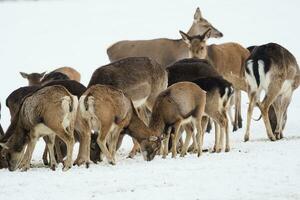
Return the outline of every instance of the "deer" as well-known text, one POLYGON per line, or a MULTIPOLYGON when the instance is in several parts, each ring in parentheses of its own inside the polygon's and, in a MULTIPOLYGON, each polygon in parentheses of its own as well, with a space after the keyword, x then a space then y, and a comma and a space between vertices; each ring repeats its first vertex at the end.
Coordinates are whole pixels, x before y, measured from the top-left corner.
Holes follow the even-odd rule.
MULTIPOLYGON (((158 38, 160 39, 146 40, 135 40, 131 41, 127 40, 117 42, 111 46, 107 50, 107 54, 111 62, 128 57, 148 57, 158 62, 161 66, 165 68, 169 65, 183 58, 187 58, 189 54, 188 48, 184 41, 181 39, 174 40, 165 38, 158 38)), ((199 7, 195 11, 193 23, 188 32, 189 35, 194 35, 203 34, 209 27, 211 30, 210 37, 215 38, 220 38, 224 35, 218 30, 209 22, 203 17, 199 7)))
MULTIPOLYGON (((230 150, 228 127, 228 120, 226 112, 227 112, 230 101, 234 93, 231 83, 222 78, 212 65, 211 66, 207 60, 195 59, 184 59, 177 62, 167 68, 168 74, 168 85, 170 86, 176 83, 183 81, 188 81, 192 82, 196 84, 206 92, 205 118, 203 117, 202 128, 206 128, 208 121, 209 116, 215 123, 215 144, 213 150, 215 152, 221 152, 223 148, 223 142, 224 134, 226 134, 226 145, 225 152, 231 151, 230 150)), ((193 138, 193 143, 189 150, 190 151, 197 151, 195 143, 195 138, 193 138)), ((186 132, 191 130, 186 130, 186 132)))
MULTIPOLYGON (((180 82, 172 85, 162 92, 160 93, 155 102, 151 116, 151 119, 149 124, 149 128, 153 130, 158 136, 162 136, 164 145, 163 152, 163 158, 167 158, 169 142, 170 136, 172 141, 172 158, 176 158, 177 154, 177 144, 180 138, 182 133, 179 128, 183 127, 185 130, 187 126, 190 126, 197 130, 196 138, 198 150, 198 157, 202 154, 203 134, 201 122, 204 113, 206 101, 206 92, 202 90, 199 86, 194 83, 190 82, 180 82)), ((191 138, 194 132, 187 131, 187 136, 183 145, 180 156, 183 157, 186 155, 187 149, 191 138)))
POLYGON ((212 30, 208 29, 203 34, 192 36, 181 31, 179 31, 181 35, 184 42, 188 45, 189 49, 189 57, 194 58, 207 59, 216 69, 224 78, 226 80, 233 84, 235 90, 234 94, 235 114, 233 127, 233 131, 236 131, 237 129, 242 127, 241 108, 241 91, 247 92, 247 84, 245 78, 244 67, 246 60, 250 54, 248 50, 238 44, 233 42, 216 45, 215 44, 209 45, 206 44, 206 40, 210 37, 211 31, 212 30))
MULTIPOLYGON (((272 104, 269 109, 268 116, 269 114, 269 119, 272 131, 273 132, 275 131, 277 124, 277 117, 274 109, 273 104, 272 104)), ((287 112, 285 112, 284 115, 283 119, 283 123, 282 128, 284 129, 287 119, 287 112)), ((250 46, 246 48, 248 49, 251 54, 253 51, 257 46, 255 44, 254 46, 250 46)), ((256 121, 258 121, 257 119, 256 121)))
POLYGON ((24 72, 20 72, 21 76, 24 78, 28 80, 28 85, 30 86, 37 85, 41 85, 42 82, 50 82, 48 81, 55 80, 67 79, 74 80, 80 82, 81 77, 80 73, 73 68, 69 67, 62 67, 57 69, 56 69, 51 72, 48 74, 45 73, 47 72, 37 73, 31 73, 29 74, 24 72))
MULTIPOLYGON (((115 157, 117 148, 118 140, 121 132, 130 135, 138 141, 141 147, 142 154, 145 160, 149 161, 153 159, 156 153, 160 148, 161 142, 160 138, 155 136, 154 132, 144 124, 144 123, 139 117, 132 102, 121 90, 109 85, 105 85, 95 84, 88 88, 84 94, 80 97, 79 104, 79 112, 82 118, 88 126, 88 130, 92 130, 96 136, 96 140, 98 145, 105 156, 109 164, 116 165, 116 159, 115 157)), ((102 154, 100 154, 100 160, 102 160, 102 154)), ((87 152, 91 148, 86 148, 87 152)))
MULTIPOLYGON (((129 57, 112 63, 101 67, 95 70, 92 76, 88 85, 88 88, 96 84, 109 85, 114 87, 123 91, 125 95, 131 99, 135 108, 139 111, 139 115, 144 121, 146 124, 150 121, 145 111, 147 110, 151 112, 156 98, 159 94, 161 92, 167 88, 167 73, 157 62, 146 57, 129 57)), ((137 151, 138 143, 134 141, 134 146, 132 150, 129 155, 130 158, 133 158, 137 151)))
POLYGON ((248 84, 248 91, 249 103, 247 115, 247 121, 246 132, 244 136, 244 142, 248 141, 250 136, 250 131, 251 119, 254 107, 256 104, 260 110, 265 126, 268 138, 273 141, 283 138, 283 129, 285 125, 287 110, 291 100, 294 90, 298 87, 300 82, 299 80, 300 74, 298 65, 295 57, 284 47, 276 43, 269 43, 253 48, 250 57, 247 59, 245 71, 246 76, 246 80, 248 84), (276 116, 276 121, 277 121, 275 130, 272 130, 269 113, 272 106, 276 116), (262 101, 260 101, 260 95, 262 91, 265 91, 265 95, 262 101))
POLYGON ((72 157, 74 142, 74 137, 73 133, 78 103, 77 97, 71 94, 62 86, 54 85, 56 86, 50 86, 44 87, 29 95, 24 98, 19 109, 6 132, 6 134, 0 139, 0 145, 3 149, 2 152, 5 156, 7 161, 9 170, 14 171, 20 167, 24 172, 30 168, 30 161, 37 141, 39 137, 47 136, 47 145, 50 156, 50 169, 55 170, 57 164, 54 154, 54 144, 55 136, 59 137, 64 141, 67 146, 67 157, 64 163, 63 171, 70 169, 72 165, 72 157))
MULTIPOLYGON (((13 119, 19 108, 19 106, 24 98, 28 95, 36 91, 42 87, 39 86, 24 86, 26 87, 21 87, 12 92, 6 99, 6 104, 11 114, 11 119, 13 119)), ((44 85, 43 87, 55 85, 60 85, 66 88, 71 94, 77 96, 78 100, 81 95, 85 92, 86 88, 85 86, 78 82, 73 80, 55 80, 57 81, 52 81, 44 85)), ((75 140, 80 142, 80 147, 79 145, 80 150, 78 155, 78 159, 73 163, 77 164, 86 162, 88 164, 90 160, 85 158, 83 162, 82 157, 86 157, 82 153, 82 148, 85 148, 86 144, 81 143, 80 139, 85 137, 85 135, 82 135, 82 127, 84 131, 84 123, 83 126, 80 122, 80 119, 75 118, 77 120, 75 128, 75 140), (83 127, 78 126, 82 125, 83 127)), ((62 162, 67 153, 67 149, 65 145, 62 140, 57 137, 55 140, 55 147, 56 159, 58 163, 62 162)), ((45 165, 49 165, 48 158, 48 150, 46 145, 43 155, 43 161, 45 165)), ((91 158, 92 162, 98 158, 92 157, 91 158)))

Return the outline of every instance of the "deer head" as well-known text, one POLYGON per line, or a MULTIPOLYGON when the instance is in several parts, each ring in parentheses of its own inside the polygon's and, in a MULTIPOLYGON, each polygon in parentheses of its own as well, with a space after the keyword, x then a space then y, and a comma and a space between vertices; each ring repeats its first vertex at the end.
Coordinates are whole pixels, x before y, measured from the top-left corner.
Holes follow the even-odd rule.
POLYGON ((38 85, 40 85, 41 80, 45 74, 47 72, 39 73, 33 73, 29 74, 22 72, 20 72, 21 76, 26 79, 28 80, 29 86, 38 85))
POLYGON ((161 145, 161 138, 156 136, 150 136, 149 138, 144 140, 140 143, 141 149, 142 154, 144 158, 144 160, 149 161, 153 160, 155 156, 157 154, 160 149, 161 145))
POLYGON ((206 30, 211 29, 211 32, 210 37, 213 38, 219 38, 223 37, 223 33, 218 30, 209 22, 204 18, 203 17, 201 12, 198 6, 194 15, 194 20, 192 25, 189 31, 188 30, 188 35, 193 36, 201 34, 203 34, 206 30))
POLYGON ((203 34, 194 36, 191 36, 181 31, 179 31, 182 37, 182 40, 188 45, 189 51, 189 56, 190 58, 194 58, 205 59, 207 55, 206 42, 206 41, 209 37, 210 39, 211 29, 207 29, 203 34))

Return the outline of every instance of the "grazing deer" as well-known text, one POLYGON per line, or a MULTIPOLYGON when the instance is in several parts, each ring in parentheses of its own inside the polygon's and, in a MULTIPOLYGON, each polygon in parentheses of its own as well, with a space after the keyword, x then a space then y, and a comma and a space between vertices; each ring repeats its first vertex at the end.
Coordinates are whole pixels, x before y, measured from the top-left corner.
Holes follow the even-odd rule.
MULTIPOLYGON (((116 164, 115 156, 119 137, 122 130, 137 140, 141 146, 141 150, 145 160, 149 161, 153 159, 157 151, 159 150, 161 142, 159 138, 154 135, 151 129, 147 127, 139 117, 130 99, 124 95, 122 91, 108 85, 103 85, 97 84, 90 87, 82 96, 79 101, 79 115, 85 120, 88 125, 88 130, 92 130, 98 135, 96 140, 98 145, 110 164, 116 164), (111 138, 109 142, 107 140, 111 138)), ((102 160, 102 153, 100 156, 100 160, 102 160)), ((88 147, 85 151, 89 151, 88 147)))
POLYGON ((289 103, 290 103, 293 91, 298 87, 300 74, 299 67, 295 58, 287 49, 275 43, 269 43, 264 45, 258 46, 253 49, 251 55, 248 59, 246 69, 246 78, 248 85, 248 95, 250 100, 247 115, 247 122, 246 133, 244 137, 245 142, 249 140, 251 119, 255 103, 259 107, 264 121, 268 137, 271 141, 275 141, 277 139, 281 139, 283 136, 282 132, 284 127, 287 110, 289 103), (272 105, 277 119, 276 128, 273 135, 273 133, 269 118, 269 112, 271 104, 272 105), (260 102, 260 95, 262 90, 266 91, 264 99, 260 102))
MULTIPOLYGON (((6 102, 7 107, 8 107, 11 114, 11 118, 12 120, 14 116, 17 112, 19 108, 19 104, 20 106, 23 99, 23 98, 41 88, 39 87, 41 86, 27 86, 19 88, 18 89, 14 91, 7 97, 6 102)), ((63 86, 73 95, 77 96, 78 100, 85 91, 86 87, 80 83, 76 81, 70 80, 58 80, 56 81, 52 81, 44 85, 43 87, 55 85, 59 85, 63 86)), ((58 163, 63 161, 63 159, 66 155, 67 153, 67 149, 65 144, 57 137, 56 136, 55 143, 55 156, 58 163)), ((82 124, 78 122, 75 127, 75 140, 77 141, 81 141, 79 140, 85 136, 81 136, 81 127, 78 125, 82 124)), ((45 165, 48 165, 48 160, 47 156, 48 152, 47 146, 45 146, 45 148, 43 156, 43 161, 45 165)), ((83 149, 86 144, 80 142, 80 150, 78 156, 81 157, 85 157, 81 155, 82 147, 83 149)), ((77 164, 78 159, 74 162, 77 164)), ((90 159, 94 160, 97 158, 92 158, 90 159)))
MULTIPOLYGON (((226 133, 226 146, 225 150, 227 153, 230 149, 228 127, 228 121, 226 113, 230 101, 233 94, 232 84, 227 81, 221 77, 217 71, 205 60, 197 59, 185 59, 175 63, 167 68, 168 74, 168 84, 169 86, 175 83, 183 81, 190 81, 195 83, 201 88, 206 91, 206 99, 205 114, 211 118, 212 118, 216 125, 215 130, 215 142, 214 151, 219 152, 223 149, 223 137, 226 133), (221 130, 221 136, 219 132, 220 132, 221 130)), ((207 126, 208 119, 204 117, 203 122, 203 128, 207 126)), ((194 140, 193 144, 189 150, 194 151, 196 148, 194 140)))
MULTIPOLYGON (((107 53, 110 60, 112 62, 128 57, 148 57, 154 60, 160 64, 165 68, 170 64, 184 58, 188 58, 188 48, 186 44, 181 39, 177 40, 168 39, 164 38, 148 40, 123 41, 119 41, 107 49, 107 53)), ((201 12, 198 7, 194 15, 194 20, 192 25, 188 32, 189 35, 194 35, 203 34, 209 27, 211 30, 210 37, 219 38, 223 36, 223 34, 209 23, 206 19, 203 18, 201 12)))
POLYGON ((44 87, 29 95, 23 100, 19 110, 15 115, 4 137, 1 138, 0 145, 4 148, 4 152, 8 163, 9 170, 13 171, 18 168, 22 168, 22 170, 26 170, 30 168, 30 162, 35 145, 39 137, 48 136, 47 144, 50 155, 50 167, 54 170, 56 166, 56 160, 54 154, 54 144, 55 136, 59 137, 67 144, 67 158, 65 161, 63 170, 68 170, 72 165, 72 157, 74 142, 74 138, 73 133, 78 103, 78 99, 67 91, 64 87, 55 85, 57 86, 52 86, 44 87), (24 153, 26 147, 26 153, 24 153))
POLYGON ((193 36, 180 31, 183 41, 187 43, 189 47, 189 56, 193 58, 207 59, 225 79, 233 84, 235 91, 235 114, 233 127, 233 131, 237 130, 237 129, 242 127, 241 108, 241 90, 247 91, 247 87, 245 79, 244 70, 244 64, 246 60, 250 54, 248 50, 244 48, 240 45, 236 43, 228 43, 217 45, 214 44, 207 46, 206 41, 210 36, 212 30, 207 29, 205 33, 201 35, 193 36))
MULTIPOLYGON (((163 90, 167 88, 167 73, 159 64, 152 60, 146 57, 129 57, 131 58, 126 58, 99 68, 94 72, 88 85, 88 88, 93 85, 98 84, 106 85, 110 85, 124 92, 124 94, 132 100, 133 104, 136 109, 140 110, 139 115, 143 118, 145 123, 148 121, 145 115, 145 108, 151 111, 154 104, 156 98, 163 90)), ((129 156, 129 157, 133 157, 135 155, 137 146, 135 142, 135 145, 129 156)))
MULTIPOLYGON (((201 120, 204 113, 206 98, 206 92, 201 89, 200 87, 193 83, 189 82, 179 82, 169 87, 158 96, 155 102, 153 109, 149 126, 152 130, 156 130, 156 133, 164 135, 164 141, 163 158, 167 158, 166 157, 168 153, 169 139, 171 135, 172 141, 172 157, 175 158, 177 154, 177 144, 181 136, 180 128, 192 125, 197 131, 197 142, 198 156, 200 156, 202 152, 203 132, 201 126, 201 120)), ((181 151, 181 156, 184 156, 186 154, 188 145, 193 132, 187 131, 187 136, 181 151)))
POLYGON ((48 74, 45 73, 47 72, 39 73, 34 73, 28 74, 24 72, 20 72, 21 76, 26 79, 28 79, 29 86, 37 85, 41 85, 41 82, 48 82, 52 80, 56 80, 67 79, 74 80, 80 82, 81 76, 79 72, 74 69, 70 67, 62 67, 53 71, 48 74))

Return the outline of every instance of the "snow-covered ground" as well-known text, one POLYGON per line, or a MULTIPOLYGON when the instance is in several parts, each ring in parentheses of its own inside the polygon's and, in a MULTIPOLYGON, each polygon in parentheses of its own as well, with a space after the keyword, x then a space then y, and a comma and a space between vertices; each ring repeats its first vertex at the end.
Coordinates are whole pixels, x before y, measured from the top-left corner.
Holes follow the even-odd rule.
MULTIPOLYGON (((107 63, 106 48, 114 42, 123 39, 146 39, 162 37, 179 38, 178 30, 187 31, 192 22, 192 17, 197 6, 201 7, 204 17, 226 35, 222 39, 209 41, 214 44, 230 41, 238 42, 245 46, 270 42, 280 43, 287 48, 300 60, 300 46, 298 40, 300 30, 298 26, 300 1, 296 0, 283 1, 279 0, 251 1, 230 0, 182 1, 178 0, 168 1, 155 0, 149 1, 132 0, 128 1, 116 0, 103 1, 91 0, 77 0, 49 1, 4 1, 0 3, 0 99, 3 107, 1 123, 5 130, 9 124, 9 114, 5 106, 5 99, 11 91, 28 83, 18 73, 19 71, 30 72, 40 72, 66 65, 74 67, 80 71, 85 85, 89 80, 92 72, 98 67, 107 63)), ((206 153, 198 159, 195 155, 189 155, 184 158, 171 159, 169 156, 165 161, 158 156, 151 162, 145 162, 140 155, 133 159, 126 159, 131 143, 128 137, 119 152, 116 166, 110 166, 105 162, 97 165, 92 164, 89 169, 82 167, 74 167, 67 172, 61 172, 61 164, 55 173, 42 165, 41 157, 44 146, 43 141, 38 144, 33 157, 33 168, 26 172, 10 172, 0 169, 0 199, 22 200, 27 199, 172 199, 241 199, 245 200, 256 199, 300 199, 300 125, 298 116, 300 112, 300 92, 296 91, 289 109, 288 120, 283 140, 275 142, 268 142, 262 121, 252 123, 251 142, 243 143, 244 128, 231 134, 231 152, 218 154, 206 153)), ((206 134, 205 139, 205 147, 212 147, 214 134, 206 134)), ((243 95, 243 115, 245 119, 248 99, 243 95)), ((256 109, 255 117, 259 115, 256 109)))

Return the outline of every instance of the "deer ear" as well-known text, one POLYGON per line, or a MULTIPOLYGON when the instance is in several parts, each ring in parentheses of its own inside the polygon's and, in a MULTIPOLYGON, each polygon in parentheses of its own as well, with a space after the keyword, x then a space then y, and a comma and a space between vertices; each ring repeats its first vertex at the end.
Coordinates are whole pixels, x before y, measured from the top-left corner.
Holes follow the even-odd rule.
POLYGON ((153 142, 158 140, 158 137, 156 136, 151 136, 148 138, 150 139, 148 140, 153 142))
POLYGON ((21 76, 26 79, 28 78, 28 74, 23 72, 20 72, 21 76))
POLYGON ((185 43, 189 45, 190 44, 190 40, 191 40, 190 36, 182 31, 179 31, 180 35, 181 33, 182 39, 185 43))
POLYGON ((38 74, 42 77, 44 77, 45 73, 46 75, 46 70, 45 72, 38 74))
POLYGON ((194 15, 194 20, 200 21, 202 17, 202 15, 199 7, 198 6, 194 15))
POLYGON ((206 41, 209 37, 210 39, 211 33, 211 29, 210 28, 200 36, 200 38, 202 41, 206 41))
POLYGON ((0 143, 0 146, 5 149, 8 149, 8 147, 6 143, 0 143))

